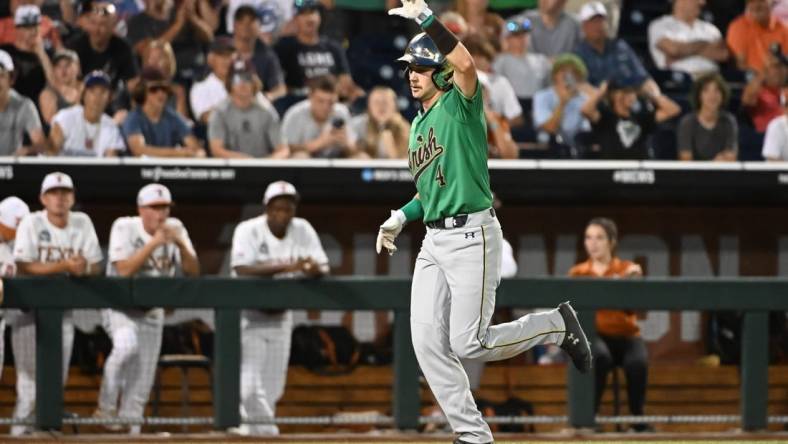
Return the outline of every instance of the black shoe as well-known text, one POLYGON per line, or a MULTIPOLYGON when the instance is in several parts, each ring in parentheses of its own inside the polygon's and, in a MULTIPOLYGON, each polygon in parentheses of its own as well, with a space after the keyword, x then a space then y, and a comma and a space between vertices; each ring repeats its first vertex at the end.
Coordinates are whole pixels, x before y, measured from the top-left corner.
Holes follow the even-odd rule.
POLYGON ((585 334, 582 329, 575 313, 569 302, 559 304, 558 309, 565 323, 565 337, 563 343, 559 346, 565 350, 572 360, 575 367, 582 373, 586 373, 592 368, 592 355, 590 347, 585 334))

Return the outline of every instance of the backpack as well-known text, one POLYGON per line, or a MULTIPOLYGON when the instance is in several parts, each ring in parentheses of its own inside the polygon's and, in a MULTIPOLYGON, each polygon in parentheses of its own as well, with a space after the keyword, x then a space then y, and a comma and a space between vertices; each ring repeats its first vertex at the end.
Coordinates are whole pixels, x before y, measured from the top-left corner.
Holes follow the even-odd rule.
POLYGON ((291 347, 290 364, 302 366, 313 372, 320 374, 341 374, 350 373, 359 362, 361 354, 361 348, 359 343, 349 330, 343 326, 324 326, 300 325, 293 330, 291 347))

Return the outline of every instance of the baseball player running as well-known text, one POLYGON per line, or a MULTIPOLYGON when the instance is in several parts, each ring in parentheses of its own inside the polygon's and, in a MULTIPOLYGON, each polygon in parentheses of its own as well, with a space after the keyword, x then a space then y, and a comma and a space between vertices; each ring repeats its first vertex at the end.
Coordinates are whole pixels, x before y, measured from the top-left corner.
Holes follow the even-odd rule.
MULTIPOLYGON (((236 227, 233 238, 231 257, 232 276, 249 276, 283 278, 318 277, 329 273, 328 259, 316 232, 309 222, 295 216, 299 197, 294 186, 284 180, 270 183, 265 192, 263 202, 265 211, 263 215, 244 221, 236 227)), ((291 312, 264 310, 244 310, 242 314, 241 393, 241 415, 251 418, 274 417, 276 405, 284 390, 289 358, 292 323, 291 312)), ((278 428, 274 425, 245 425, 238 431, 242 434, 261 435, 278 435, 278 428)))
MULTIPOLYGON (((129 276, 173 277, 179 267, 186 276, 198 276, 200 271, 199 262, 187 230, 181 221, 169 216, 172 202, 171 194, 167 187, 159 184, 149 184, 140 189, 137 196, 138 216, 118 218, 112 225, 109 242, 107 276, 129 276)), ((147 310, 102 310, 103 324, 113 343, 112 350, 104 366, 104 374, 95 417, 106 418, 142 419, 154 378, 160 350, 164 320, 164 311, 161 307, 147 310)), ((140 433, 140 425, 134 424, 130 430, 132 434, 140 433)))
MULTIPOLYGON (((16 266, 13 255, 13 246, 17 228, 22 218, 29 214, 29 209, 26 203, 14 196, 10 196, 0 201, 0 304, 3 300, 3 285, 2 278, 16 275, 16 266)), ((0 315, 0 376, 1 378, 4 362, 4 340, 2 340, 5 330, 6 321, 4 316, 0 315)))
POLYGON ((412 125, 409 146, 409 165, 418 192, 411 201, 393 213, 380 227, 376 245, 378 253, 384 247, 390 254, 396 251, 394 241, 405 223, 420 219, 424 221, 427 231, 417 258, 413 277, 411 301, 411 326, 414 350, 424 375, 457 437, 455 443, 486 443, 494 440, 474 401, 460 359, 499 360, 514 356, 538 344, 559 343, 580 371, 587 372, 591 365, 591 353, 587 340, 569 303, 561 303, 557 309, 527 315, 509 323, 490 325, 495 303, 495 292, 500 280, 502 230, 493 210, 487 165, 486 128, 481 89, 472 57, 461 43, 433 14, 424 0, 402 0, 403 6, 388 13, 415 20, 425 32, 413 37, 400 61, 407 63, 411 93, 423 106, 412 125))
MULTIPOLYGON (((41 185, 40 200, 45 210, 32 213, 24 217, 18 226, 14 249, 14 256, 19 274, 39 276, 64 274, 74 276, 97 275, 101 270, 102 254, 93 224, 89 216, 81 212, 71 212, 75 201, 73 181, 69 176, 59 171, 46 175, 41 185)), ((17 379, 16 383, 17 397, 13 418, 28 419, 34 411, 36 394, 35 375, 35 329, 35 317, 33 312, 18 312, 9 321, 12 331, 12 348, 14 353, 17 379)), ((67 378, 74 333, 72 316, 70 310, 63 313, 63 381, 67 378)), ((11 428, 11 435, 22 435, 30 430, 27 426, 17 425, 11 428)))

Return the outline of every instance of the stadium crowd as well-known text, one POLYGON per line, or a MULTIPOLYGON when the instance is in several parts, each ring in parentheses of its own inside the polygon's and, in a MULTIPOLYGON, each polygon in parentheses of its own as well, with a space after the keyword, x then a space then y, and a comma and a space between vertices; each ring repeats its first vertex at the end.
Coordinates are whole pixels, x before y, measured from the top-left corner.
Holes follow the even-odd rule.
MULTIPOLYGON (((385 14, 395 0, 11 0, 0 13, 0 155, 261 158, 405 158, 409 121, 416 111, 402 69, 395 61, 415 30, 385 14)), ((430 2, 450 29, 463 40, 476 61, 485 96, 489 151, 491 158, 679 159, 684 160, 780 160, 788 157, 786 101, 783 97, 788 49, 787 2, 775 0, 733 0, 705 5, 705 0, 676 0, 669 2, 550 0, 446 0, 430 2)))

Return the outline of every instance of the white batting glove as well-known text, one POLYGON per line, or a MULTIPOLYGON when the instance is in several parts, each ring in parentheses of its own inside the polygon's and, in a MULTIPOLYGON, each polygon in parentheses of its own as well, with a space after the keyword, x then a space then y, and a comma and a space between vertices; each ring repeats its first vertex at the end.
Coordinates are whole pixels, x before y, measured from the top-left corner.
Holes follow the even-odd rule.
POLYGON ((401 0, 403 5, 402 7, 392 9, 388 11, 388 15, 397 15, 409 19, 415 20, 419 25, 430 16, 434 13, 432 12, 424 0, 401 0))
POLYGON ((394 243, 395 238, 399 235, 406 221, 406 217, 403 211, 399 210, 392 210, 391 215, 380 227, 376 243, 376 252, 379 254, 384 247, 388 251, 389 255, 393 255, 397 248, 394 243))

